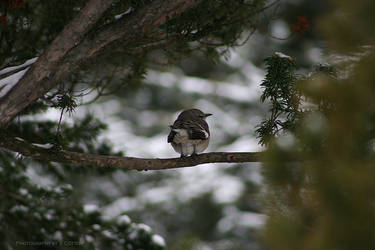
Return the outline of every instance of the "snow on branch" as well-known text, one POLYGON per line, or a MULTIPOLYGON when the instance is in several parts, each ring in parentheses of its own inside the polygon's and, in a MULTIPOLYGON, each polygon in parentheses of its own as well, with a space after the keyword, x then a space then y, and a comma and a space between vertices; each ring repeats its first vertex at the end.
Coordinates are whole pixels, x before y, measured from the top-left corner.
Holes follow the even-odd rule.
POLYGON ((6 94, 11 88, 17 84, 17 83, 27 71, 32 64, 36 62, 37 58, 38 57, 36 57, 26 61, 26 62, 20 65, 15 66, 7 67, 1 70, 0 71, 0 98, 6 95, 6 94))
POLYGON ((0 76, 2 79, 3 75, 13 74, 11 73, 17 72, 24 69, 25 68, 29 67, 31 64, 35 63, 38 58, 39 57, 35 57, 33 58, 28 60, 24 63, 20 65, 15 66, 7 67, 1 70, 0 71, 0 76))
POLYGON ((281 52, 276 52, 274 53, 277 57, 282 58, 286 58, 290 60, 292 60, 292 57, 289 56, 284 54, 281 52))
POLYGON ((81 42, 89 30, 93 27, 103 14, 111 5, 113 1, 105 0, 90 0, 82 10, 62 31, 31 67, 21 78, 5 95, 0 98, 0 126, 5 127, 13 118, 30 104, 44 94, 58 83, 61 79, 57 79, 52 76, 56 75, 57 68, 64 68, 62 64, 63 59, 75 46, 81 42))
POLYGON ((173 17, 182 13, 188 9, 199 4, 202 0, 158 0, 152 1, 150 5, 128 18, 121 18, 116 22, 107 25, 106 28, 92 36, 85 36, 98 21, 106 9, 108 9, 113 1, 105 0, 90 0, 82 10, 64 29, 56 38, 44 53, 38 59, 14 87, 4 96, 0 99, 0 127, 6 127, 13 118, 29 105, 65 79, 72 73, 77 71, 82 66, 93 60, 105 51, 105 49, 119 41, 124 45, 135 41, 137 37, 143 37, 156 28, 164 24, 173 17))

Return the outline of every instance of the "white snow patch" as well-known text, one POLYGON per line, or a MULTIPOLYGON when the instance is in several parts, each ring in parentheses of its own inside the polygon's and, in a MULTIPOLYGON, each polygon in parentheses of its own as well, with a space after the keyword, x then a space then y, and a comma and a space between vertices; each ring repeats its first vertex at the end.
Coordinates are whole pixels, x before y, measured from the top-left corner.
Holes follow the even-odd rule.
POLYGON ((62 241, 63 239, 63 235, 61 231, 56 231, 53 236, 53 239, 58 241, 62 241))
POLYGON ((145 202, 152 203, 160 203, 168 201, 171 197, 174 191, 170 187, 166 186, 156 187, 143 186, 143 187, 137 190, 140 196, 145 202))
POLYGON ((323 57, 323 53, 321 49, 320 48, 312 47, 314 48, 310 48, 307 52, 307 55, 311 61, 315 64, 322 63, 324 61, 323 57))
POLYGON ((17 83, 20 79, 26 72, 29 69, 27 68, 25 69, 20 71, 5 78, 1 80, 0 81, 0 98, 6 95, 17 83))
POLYGON ((255 152, 264 150, 264 147, 260 146, 256 138, 251 136, 252 135, 243 135, 243 136, 233 142, 232 144, 226 145, 217 149, 218 151, 231 152, 255 152))
POLYGON ((145 224, 141 223, 137 225, 139 229, 143 230, 148 233, 151 233, 152 230, 151 230, 150 226, 149 226, 145 224))
POLYGON ((273 37, 280 38, 275 40, 280 43, 284 43, 286 41, 282 39, 284 39, 290 36, 290 30, 288 26, 284 21, 280 20, 275 20, 277 21, 274 21, 272 26, 271 27, 271 33, 273 37))
POLYGON ((63 194, 66 190, 71 190, 74 188, 69 184, 63 184, 63 185, 56 187, 52 190, 55 190, 53 191, 59 194, 63 194))
POLYGON ((51 211, 48 211, 48 212, 44 214, 44 218, 46 218, 48 220, 52 220, 53 219, 53 215, 51 211))
POLYGON ((218 166, 218 164, 206 164, 198 168, 193 169, 187 168, 183 169, 179 169, 180 178, 173 182, 166 184, 172 188, 171 193, 177 198, 184 202, 208 192, 212 192, 216 202, 225 203, 235 201, 242 193, 244 189, 243 183, 238 178, 225 175, 218 166))
POLYGON ((154 234, 152 237, 152 242, 157 245, 164 247, 166 246, 164 238, 163 239, 160 235, 154 234))
POLYGON ((257 99, 261 95, 262 91, 260 84, 264 78, 265 74, 265 71, 257 67, 252 63, 248 60, 249 54, 249 49, 245 47, 239 47, 231 49, 231 55, 229 60, 225 60, 221 57, 221 62, 228 65, 229 67, 233 67, 239 70, 240 74, 236 73, 229 75, 226 81, 229 83, 240 84, 249 88, 250 92, 255 94, 257 99))
POLYGON ((282 58, 286 58, 290 60, 292 60, 292 57, 289 56, 284 54, 281 52, 276 52, 274 53, 277 57, 282 58))
POLYGON ((129 8, 124 12, 120 14, 114 16, 115 19, 119 19, 123 17, 123 16, 128 14, 132 12, 134 9, 131 7, 129 8))
POLYGON ((175 86, 177 83, 178 79, 176 75, 170 72, 163 72, 163 73, 152 70, 149 70, 147 74, 147 79, 149 79, 149 81, 147 81, 147 83, 159 85, 164 87, 169 88, 175 86))
POLYGON ((85 235, 85 239, 87 243, 88 241, 90 243, 94 241, 94 237, 93 237, 90 235, 85 235))
POLYGON ((254 184, 261 185, 264 183, 263 175, 261 174, 262 164, 260 163, 251 163, 252 169, 252 171, 248 171, 247 173, 248 179, 252 181, 254 184))
POLYGON ((129 235, 129 239, 134 240, 138 237, 138 232, 136 231, 132 231, 129 235))
POLYGON ((24 63, 20 65, 16 66, 8 67, 1 70, 0 71, 0 76, 4 74, 6 74, 10 72, 14 71, 23 67, 26 67, 34 63, 35 63, 38 58, 39 57, 36 57, 28 60, 24 63))
POLYGON ((113 150, 118 150, 126 152, 126 154, 136 157, 151 157, 155 156, 162 157, 167 157, 175 154, 171 146, 166 142, 166 138, 168 134, 167 129, 168 131, 167 125, 166 128, 165 134, 159 134, 152 137, 144 138, 144 137, 135 135, 132 130, 130 125, 125 121, 115 118, 107 118, 106 120, 109 127, 108 130, 103 133, 103 138, 107 138, 115 145, 113 150))
POLYGON ((140 206, 139 202, 135 199, 129 198, 127 197, 123 197, 118 199, 112 203, 103 208, 104 214, 104 218, 106 219, 110 219, 116 217, 124 212, 133 210, 137 208, 141 208, 138 206, 140 206))
POLYGON ((220 179, 220 183, 226 183, 223 185, 215 185, 217 186, 214 190, 214 199, 219 203, 231 203, 236 201, 240 196, 244 190, 244 185, 238 178, 230 176, 222 176, 220 179))
POLYGON ((64 184, 60 186, 62 189, 69 190, 73 190, 73 188, 71 184, 65 183, 67 184, 64 184))
POLYGON ((49 187, 56 184, 52 178, 48 178, 47 176, 40 175, 36 169, 31 167, 28 167, 26 170, 26 175, 30 178, 31 182, 38 185, 39 189, 44 189, 48 191, 49 191, 53 190, 49 187))
POLYGON ((42 144, 32 143, 32 145, 36 146, 41 148, 48 149, 52 148, 54 145, 50 143, 42 144))
POLYGON ((117 224, 120 225, 129 225, 131 222, 131 218, 130 220, 129 216, 125 215, 122 215, 118 217, 117 220, 117 224))
POLYGON ((173 73, 167 72, 154 72, 150 70, 147 76, 146 83, 167 87, 178 87, 183 91, 189 93, 198 93, 202 95, 215 95, 237 101, 248 102, 257 100, 258 96, 256 92, 254 94, 253 88, 248 87, 251 85, 245 85, 235 84, 223 81, 218 81, 208 80, 196 77, 187 77, 189 76, 179 77, 173 73))
POLYGON ((240 47, 230 48, 230 58, 220 57, 220 61, 224 64, 226 64, 232 67, 236 68, 240 68, 244 66, 244 64, 248 63, 249 61, 246 59, 249 55, 249 51, 246 47, 242 46, 240 47))
POLYGON ((19 191, 20 194, 24 196, 28 194, 28 190, 23 188, 20 188, 19 191))
POLYGON ((17 205, 13 207, 9 210, 12 212, 25 212, 25 213, 29 211, 29 208, 23 205, 17 205))
POLYGON ((98 206, 95 204, 85 204, 83 207, 83 209, 86 214, 90 214, 96 212, 100 211, 99 210, 98 206))
MULTIPOLYGON (((18 82, 27 71, 29 68, 28 66, 27 68, 20 71, 16 73, 10 75, 1 80, 0 81, 0 98, 6 95, 10 89, 12 89, 18 82)), ((33 59, 28 60, 23 64, 18 66, 10 67, 4 69, 0 71, 0 76, 7 73, 14 71, 18 69, 29 65, 33 63, 37 60, 37 58, 33 58, 33 59)))
POLYGON ((248 86, 243 86, 235 84, 230 83, 207 80, 199 78, 193 77, 184 77, 180 82, 179 86, 184 92, 215 95, 238 101, 249 102, 254 100, 254 96, 252 92, 248 86))
POLYGON ((103 232, 102 230, 102 235, 108 238, 112 239, 116 239, 116 237, 113 233, 108 230, 104 230, 103 232))
POLYGON ((291 133, 287 132, 289 133, 284 133, 279 136, 276 140, 276 144, 280 147, 286 150, 291 150, 294 145, 295 145, 296 141, 295 136, 291 133))
POLYGON ((224 232, 226 232, 232 230, 237 227, 244 227, 257 229, 261 228, 264 224, 267 217, 265 215, 257 213, 251 212, 245 212, 239 211, 236 207, 232 206, 231 206, 229 207, 228 207, 224 210, 225 216, 219 221, 218 226, 219 231, 224 232))

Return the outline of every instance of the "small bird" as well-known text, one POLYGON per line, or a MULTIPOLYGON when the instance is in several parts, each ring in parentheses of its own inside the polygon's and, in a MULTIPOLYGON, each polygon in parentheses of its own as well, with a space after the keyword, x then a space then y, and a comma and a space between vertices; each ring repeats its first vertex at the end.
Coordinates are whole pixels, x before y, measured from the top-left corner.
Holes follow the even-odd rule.
POLYGON ((171 130, 168 136, 168 143, 170 143, 176 152, 181 154, 181 157, 192 156, 202 152, 207 148, 209 143, 210 137, 210 133, 208 123, 206 122, 206 118, 213 114, 205 113, 198 109, 188 109, 190 110, 185 110, 180 113, 174 123, 170 126, 171 130))

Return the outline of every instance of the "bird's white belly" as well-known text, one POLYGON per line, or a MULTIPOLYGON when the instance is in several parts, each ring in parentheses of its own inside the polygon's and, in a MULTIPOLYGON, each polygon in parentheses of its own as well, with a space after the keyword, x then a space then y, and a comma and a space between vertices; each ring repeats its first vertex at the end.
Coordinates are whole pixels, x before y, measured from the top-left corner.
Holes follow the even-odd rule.
POLYGON ((173 139, 172 145, 175 151, 185 156, 191 155, 195 153, 200 153, 202 152, 208 147, 209 143, 209 138, 205 140, 197 139, 198 140, 193 140, 189 139, 188 132, 184 129, 176 129, 173 131, 177 132, 173 139))
POLYGON ((172 145, 175 151, 185 156, 191 155, 194 153, 200 153, 204 151, 208 146, 209 142, 209 140, 193 140, 193 142, 185 143, 176 143, 172 142, 172 145))
POLYGON ((209 142, 209 139, 205 140, 191 140, 188 142, 179 143, 173 142, 171 143, 173 147, 176 152, 181 154, 185 156, 191 155, 195 153, 200 153, 204 151, 208 146, 209 142))

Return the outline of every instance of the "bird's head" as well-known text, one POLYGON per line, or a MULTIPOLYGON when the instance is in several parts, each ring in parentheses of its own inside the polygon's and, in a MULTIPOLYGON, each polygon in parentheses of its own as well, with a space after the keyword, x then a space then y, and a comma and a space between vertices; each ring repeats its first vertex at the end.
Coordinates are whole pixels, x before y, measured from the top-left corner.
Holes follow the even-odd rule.
POLYGON ((179 114, 178 119, 191 118, 197 118, 204 119, 204 121, 207 117, 213 115, 209 113, 205 113, 198 109, 188 109, 190 110, 185 110, 179 114))

